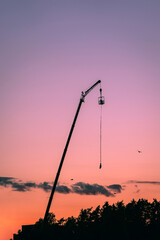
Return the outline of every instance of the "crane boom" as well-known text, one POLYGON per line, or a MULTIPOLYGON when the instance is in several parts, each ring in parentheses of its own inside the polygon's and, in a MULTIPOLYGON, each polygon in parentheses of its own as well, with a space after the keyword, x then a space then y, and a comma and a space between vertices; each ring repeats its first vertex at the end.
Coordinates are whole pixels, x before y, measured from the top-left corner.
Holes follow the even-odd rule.
POLYGON ((84 92, 82 92, 82 95, 85 97, 97 84, 101 83, 101 80, 99 80, 87 90, 84 92))
POLYGON ((84 101, 84 99, 89 92, 98 84, 101 83, 101 80, 98 80, 97 82, 90 87, 87 91, 83 92, 82 92, 81 96, 76 113, 70 130, 66 144, 63 152, 62 156, 57 173, 55 179, 53 186, 48 203, 45 214, 44 219, 45 224, 48 220, 48 216, 51 204, 56 187, 60 174, 61 170, 64 160, 69 144, 71 138, 75 125, 77 119, 81 106, 84 101))

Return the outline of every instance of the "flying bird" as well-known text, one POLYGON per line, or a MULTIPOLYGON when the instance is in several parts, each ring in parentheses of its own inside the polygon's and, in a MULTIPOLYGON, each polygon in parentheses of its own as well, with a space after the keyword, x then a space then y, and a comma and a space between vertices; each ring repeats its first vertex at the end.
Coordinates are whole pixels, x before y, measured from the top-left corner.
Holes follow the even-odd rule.
POLYGON ((70 179, 72 182, 73 179, 74 178, 70 179))
POLYGON ((138 153, 142 153, 142 151, 140 150, 138 150, 138 153))

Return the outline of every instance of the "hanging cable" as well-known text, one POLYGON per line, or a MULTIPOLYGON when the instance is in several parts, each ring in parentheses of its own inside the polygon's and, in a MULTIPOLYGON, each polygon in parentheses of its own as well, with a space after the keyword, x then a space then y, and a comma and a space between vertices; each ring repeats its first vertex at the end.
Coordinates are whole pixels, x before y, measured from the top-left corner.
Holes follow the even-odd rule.
POLYGON ((100 97, 98 98, 98 102, 100 106, 101 104, 100 113, 100 162, 99 169, 103 168, 102 167, 102 106, 105 102, 104 97, 102 95, 102 90, 100 87, 100 97))
POLYGON ((102 106, 101 104, 100 111, 100 162, 99 169, 103 168, 102 167, 102 106))

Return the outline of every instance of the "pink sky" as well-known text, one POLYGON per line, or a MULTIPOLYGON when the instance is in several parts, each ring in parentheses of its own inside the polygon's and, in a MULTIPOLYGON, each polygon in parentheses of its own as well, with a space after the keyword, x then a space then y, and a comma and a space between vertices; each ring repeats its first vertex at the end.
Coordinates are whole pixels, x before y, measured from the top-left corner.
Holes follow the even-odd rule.
MULTIPOLYGON (((118 184, 122 186, 122 190, 113 197, 108 197, 102 194, 94 195, 82 195, 74 193, 64 194, 56 192, 51 209, 56 215, 57 219, 62 217, 77 216, 81 208, 103 205, 106 200, 110 203, 122 200, 126 203, 132 199, 147 198, 150 202, 154 198, 160 199, 160 179, 159 175, 160 163, 160 123, 160 31, 159 27, 160 17, 159 12, 160 4, 157 0, 127 1, 123 0, 109 1, 97 0, 66 1, 62 0, 58 1, 4 1, 0 2, 0 24, 1 30, 0 61, 1 65, 0 76, 0 107, 1 111, 0 124, 0 159, 1 163, 0 172, 0 180, 5 177, 12 177, 14 182, 22 183, 33 182, 39 184, 45 181, 49 183, 53 182, 80 97, 82 91, 86 90, 100 78, 102 82, 102 89, 107 103, 103 106, 102 161, 103 168, 99 171, 99 133, 100 107, 97 102, 99 95, 99 86, 92 90, 86 98, 82 106, 60 176, 59 183, 69 187, 79 182, 91 184, 96 184, 106 187, 113 184, 118 184), (143 153, 138 153, 139 148, 143 153)), ((11 184, 5 186, 1 184, 0 189, 0 235, 2 240, 7 240, 25 224, 32 224, 44 215, 50 193, 37 188, 30 188, 30 191, 15 191, 11 184)))

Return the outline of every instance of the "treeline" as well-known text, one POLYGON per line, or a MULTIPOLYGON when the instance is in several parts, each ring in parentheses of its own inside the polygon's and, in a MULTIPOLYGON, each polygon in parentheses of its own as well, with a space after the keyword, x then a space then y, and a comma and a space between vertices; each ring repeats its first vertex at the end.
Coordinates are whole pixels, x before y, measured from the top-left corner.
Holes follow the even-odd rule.
POLYGON ((57 221, 53 213, 49 214, 48 219, 48 223, 46 226, 43 222, 43 219, 39 219, 39 221, 35 223, 34 227, 28 232, 22 229, 19 233, 15 239, 22 240, 42 240, 65 239, 76 240, 80 240, 123 239, 129 240, 136 239, 134 240, 143 239, 147 240, 150 239, 160 239, 160 202, 155 199, 151 203, 144 199, 140 199, 137 201, 133 200, 125 206, 123 202, 124 201, 111 205, 107 202, 101 207, 99 205, 96 209, 91 208, 83 209, 80 212, 78 217, 76 218, 72 216, 66 219, 63 218, 57 221))

